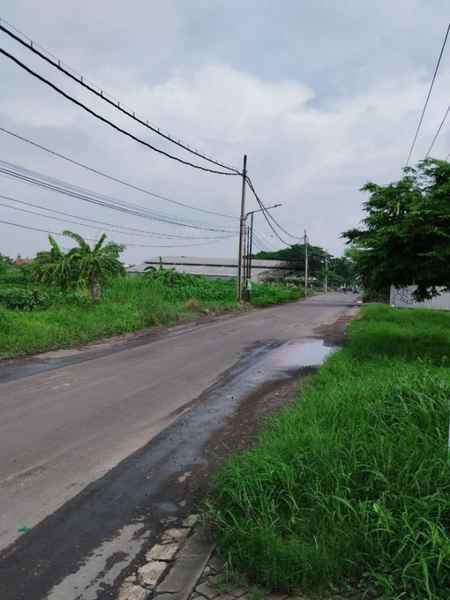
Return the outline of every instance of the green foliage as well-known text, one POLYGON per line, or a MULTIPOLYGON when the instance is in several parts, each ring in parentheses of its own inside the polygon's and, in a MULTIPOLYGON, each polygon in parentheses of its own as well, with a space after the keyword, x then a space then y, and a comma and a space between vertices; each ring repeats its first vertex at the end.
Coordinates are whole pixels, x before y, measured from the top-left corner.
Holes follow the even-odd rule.
POLYGON ((11 258, 7 256, 0 253, 0 276, 5 273, 12 264, 13 262, 11 258))
MULTIPOLYGON (((326 273, 326 268, 325 261, 328 261, 327 267, 328 285, 336 288, 345 285, 352 286, 355 279, 354 264, 350 256, 346 255, 342 257, 334 257, 322 248, 318 246, 308 245, 308 259, 309 273, 310 277, 315 279, 319 285, 323 284, 326 273)), ((293 273, 297 273, 304 274, 305 262, 305 246, 302 244, 295 244, 286 248, 275 251, 262 251, 255 255, 255 259, 262 259, 281 260, 289 262, 293 273)))
POLYGON ((365 287, 377 290, 388 288, 392 285, 398 286, 417 285, 415 296, 419 300, 437 295, 439 286, 450 290, 450 162, 429 159, 419 163, 416 169, 406 167, 404 176, 400 181, 384 186, 368 183, 361 189, 371 195, 363 205, 367 215, 364 221, 364 228, 349 230, 343 234, 352 245, 357 269, 365 287))
POLYGON ((1 336, 10 336, 14 334, 15 319, 14 318, 14 312, 10 310, 5 309, 1 304, 0 307, 0 332, 1 336))
POLYGON ((0 289, 0 304, 6 308, 25 311, 29 311, 39 307, 44 307, 49 305, 49 296, 42 291, 37 289, 17 288, 10 288, 1 286, 0 289))
MULTIPOLYGON (((201 313, 213 311, 236 310, 241 308, 235 301, 235 282, 231 280, 213 280, 201 277, 166 272, 142 277, 111 277, 105 281, 102 302, 91 303, 83 290, 62 291, 52 287, 43 289, 51 305, 46 309, 27 312, 0 310, 0 315, 5 317, 0 323, 0 358, 50 349, 140 329, 154 325, 171 324, 181 319, 195 318, 201 313)), ((253 287, 252 303, 259 305, 272 304, 299 298, 300 289, 281 286, 258 285, 253 287)))
POLYGON ((68 257, 72 272, 76 274, 76 280, 78 285, 83 285, 90 288, 93 300, 96 299, 96 293, 94 287, 105 282, 108 277, 119 275, 124 275, 125 271, 123 266, 119 259, 120 253, 124 250, 124 246, 113 242, 105 243, 107 235, 103 234, 92 249, 86 241, 79 235, 70 231, 65 231, 62 233, 77 242, 78 246, 72 249, 68 253, 68 257))
POLYGON ((300 389, 297 402, 270 421, 256 448, 230 460, 217 478, 212 491, 210 514, 221 550, 230 560, 233 567, 244 571, 250 579, 276 590, 289 591, 298 587, 319 588, 332 582, 340 586, 347 580, 362 581, 363 590, 377 589, 387 598, 445 600, 450 588, 450 472, 448 460, 450 314, 431 311, 397 311, 384 306, 370 306, 364 312, 364 319, 352 322, 349 344, 329 359, 319 373, 300 389))
POLYGON ((16 265, 9 259, 0 265, 0 285, 8 285, 17 286, 28 285, 32 280, 32 268, 30 264, 16 265))
POLYGON ((196 276, 189 274, 177 272, 175 269, 168 269, 161 267, 157 268, 150 266, 145 269, 145 277, 149 280, 159 282, 170 287, 179 286, 184 287, 188 285, 195 285, 199 286, 203 285, 207 282, 207 278, 200 276, 196 276))
MULTIPOLYGON (((288 261, 292 264, 292 270, 295 271, 304 272, 305 257, 305 246, 302 244, 295 244, 285 248, 275 251, 262 251, 255 255, 255 259, 268 259, 288 261)), ((316 246, 308 245, 309 269, 312 277, 322 272, 324 258, 330 256, 323 248, 316 246)))
POLYGON ((73 289, 79 287, 89 287, 93 301, 98 298, 100 285, 113 275, 124 275, 124 268, 118 257, 125 247, 112 242, 105 244, 106 234, 103 234, 93 248, 77 233, 66 230, 63 234, 75 241, 78 245, 64 253, 53 237, 49 235, 50 250, 38 253, 33 263, 33 272, 36 280, 44 284, 57 286, 64 290, 73 289))
POLYGON ((79 280, 78 272, 76 273, 70 260, 69 253, 64 252, 53 237, 49 235, 50 250, 38 252, 32 264, 32 268, 34 279, 38 282, 46 285, 58 287, 63 290, 67 290, 77 285, 79 280))
MULTIPOLYGON (((186 300, 193 298, 203 301, 225 302, 235 306, 236 283, 234 279, 213 279, 202 276, 179 273, 174 270, 161 268, 157 269, 149 268, 145 276, 148 280, 161 283, 168 288, 163 295, 170 300, 181 299, 186 300)), ((273 284, 258 284, 252 283, 251 303, 255 305, 268 305, 298 299, 301 293, 299 288, 273 284)))

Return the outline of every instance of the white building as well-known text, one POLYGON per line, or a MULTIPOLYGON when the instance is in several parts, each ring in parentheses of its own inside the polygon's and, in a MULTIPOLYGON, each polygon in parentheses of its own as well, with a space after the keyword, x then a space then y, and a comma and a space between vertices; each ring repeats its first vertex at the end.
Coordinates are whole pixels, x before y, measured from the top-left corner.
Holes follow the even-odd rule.
POLYGON ((401 308, 423 308, 445 310, 450 310, 450 292, 442 292, 440 295, 430 299, 419 302, 414 299, 413 293, 417 286, 409 286, 401 288, 390 287, 390 305, 401 308))

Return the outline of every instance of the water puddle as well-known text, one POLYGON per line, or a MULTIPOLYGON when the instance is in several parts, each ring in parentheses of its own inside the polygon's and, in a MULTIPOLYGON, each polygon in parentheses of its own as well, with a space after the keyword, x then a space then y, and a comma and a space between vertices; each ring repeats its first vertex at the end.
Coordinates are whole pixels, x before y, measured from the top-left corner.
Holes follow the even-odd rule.
POLYGON ((310 340, 291 341, 274 347, 261 356, 257 356, 250 366, 242 375, 233 378, 229 385, 233 390, 233 397, 237 396, 240 399, 262 386, 278 380, 288 379, 298 375, 303 371, 318 368, 330 354, 338 348, 325 343, 322 339, 312 339, 310 340))
POLYGON ((336 350, 336 348, 325 344, 323 340, 314 339, 306 341, 292 341, 284 344, 272 351, 266 358, 263 363, 267 362, 269 367, 273 370, 282 372, 286 371, 290 372, 307 367, 317 367, 322 364, 329 354, 336 350))

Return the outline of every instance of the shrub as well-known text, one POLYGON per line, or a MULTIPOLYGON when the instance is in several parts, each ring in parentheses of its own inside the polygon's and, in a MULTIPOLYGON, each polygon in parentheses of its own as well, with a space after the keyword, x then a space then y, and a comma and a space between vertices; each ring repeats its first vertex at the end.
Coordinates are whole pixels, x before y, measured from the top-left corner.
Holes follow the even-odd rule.
POLYGON ((13 287, 9 288, 0 288, 0 304, 6 308, 17 310, 28 311, 38 308, 43 308, 49 305, 50 303, 49 295, 38 289, 30 289, 24 288, 13 287))

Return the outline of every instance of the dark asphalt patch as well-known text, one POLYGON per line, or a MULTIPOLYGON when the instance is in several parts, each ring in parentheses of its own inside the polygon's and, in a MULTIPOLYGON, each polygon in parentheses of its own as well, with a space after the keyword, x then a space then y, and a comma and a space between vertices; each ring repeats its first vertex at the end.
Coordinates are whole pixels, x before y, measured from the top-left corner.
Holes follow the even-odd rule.
MULTIPOLYGON (((104 476, 90 485, 0 554, 0 599, 5 600, 44 600, 55 585, 78 570, 89 556, 104 542, 112 539, 128 524, 138 524, 151 533, 150 541, 159 534, 162 521, 168 517, 183 517, 190 511, 193 499, 187 498, 184 487, 177 482, 177 475, 205 463, 203 452, 210 437, 224 427, 225 421, 236 409, 242 399, 254 390, 255 383, 250 376, 258 362, 279 344, 275 342, 250 349, 243 358, 211 387, 201 395, 188 413, 180 416, 174 424, 162 432, 146 446, 123 461, 104 476)), ((98 599, 111 598, 112 588, 101 591, 98 599)), ((293 373, 287 373, 284 377, 291 377, 293 373)))

